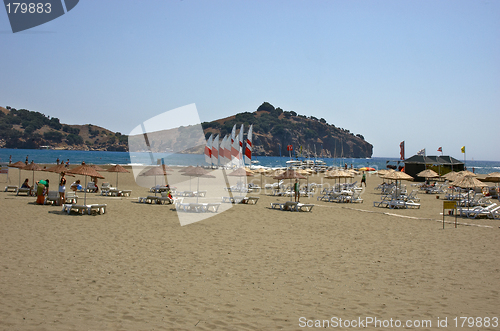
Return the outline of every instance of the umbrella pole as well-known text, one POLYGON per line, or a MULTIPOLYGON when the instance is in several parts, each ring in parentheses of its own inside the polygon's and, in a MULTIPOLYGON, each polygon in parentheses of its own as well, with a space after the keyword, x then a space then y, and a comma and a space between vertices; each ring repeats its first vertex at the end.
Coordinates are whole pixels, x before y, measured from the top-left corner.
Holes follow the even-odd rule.
POLYGON ((118 188, 118 173, 117 171, 116 182, 116 188, 118 188))
POLYGON ((86 207, 86 201, 87 185, 87 177, 85 174, 85 179, 84 194, 84 204, 86 207))
POLYGON ((198 176, 197 188, 197 192, 196 196, 197 198, 197 202, 195 203, 198 203, 199 197, 199 193, 198 195, 199 189, 199 178, 198 176))

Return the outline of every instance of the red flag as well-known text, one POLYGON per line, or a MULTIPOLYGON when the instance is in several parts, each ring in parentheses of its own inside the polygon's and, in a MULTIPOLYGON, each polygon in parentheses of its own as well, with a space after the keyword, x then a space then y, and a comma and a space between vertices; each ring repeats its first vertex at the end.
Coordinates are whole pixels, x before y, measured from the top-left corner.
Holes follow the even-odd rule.
POLYGON ((436 150, 439 152, 442 152, 442 147, 440 147, 436 150))

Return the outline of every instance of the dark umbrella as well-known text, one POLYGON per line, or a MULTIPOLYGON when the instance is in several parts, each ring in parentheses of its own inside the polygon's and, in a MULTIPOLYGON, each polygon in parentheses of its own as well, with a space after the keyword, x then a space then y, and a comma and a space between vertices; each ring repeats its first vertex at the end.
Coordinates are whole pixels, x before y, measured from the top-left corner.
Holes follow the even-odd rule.
MULTIPOLYGON (((280 180, 283 179, 290 179, 290 182, 292 186, 292 179, 307 179, 296 171, 292 169, 288 169, 290 170, 287 170, 280 175, 273 178, 280 180)), ((292 196, 291 199, 290 201, 292 201, 292 196)))
POLYGON ((79 166, 67 171, 67 173, 81 175, 85 176, 85 180, 84 201, 84 205, 86 205, 86 198, 87 188, 86 190, 87 184, 87 176, 103 179, 105 178, 96 171, 92 166, 88 165, 85 164, 85 162, 81 162, 83 163, 79 166))
MULTIPOLYGON (((214 176, 209 174, 209 172, 203 168, 199 167, 195 167, 190 170, 186 171, 183 175, 193 177, 198 177, 197 188, 197 192, 199 192, 199 179, 200 177, 207 178, 217 178, 214 176)), ((197 204, 198 202, 199 194, 196 195, 197 199, 197 204)))
POLYGON ((21 169, 25 167, 27 165, 23 162, 19 161, 16 162, 12 164, 9 164, 9 168, 10 167, 18 168, 19 174, 19 187, 21 186, 20 182, 21 180, 21 169))
POLYGON ((116 187, 118 187, 118 173, 129 173, 129 171, 125 169, 125 168, 118 164, 112 167, 107 170, 109 172, 115 172, 117 173, 116 178, 116 187))

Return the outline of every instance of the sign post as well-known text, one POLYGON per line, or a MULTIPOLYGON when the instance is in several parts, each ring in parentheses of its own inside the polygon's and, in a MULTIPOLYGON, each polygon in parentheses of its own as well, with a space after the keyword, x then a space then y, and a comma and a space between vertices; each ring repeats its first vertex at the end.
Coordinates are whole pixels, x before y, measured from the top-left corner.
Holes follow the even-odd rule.
POLYGON ((443 201, 443 230, 445 226, 444 218, 445 220, 445 211, 446 209, 450 209, 454 210, 455 218, 455 228, 457 228, 457 216, 456 201, 443 201))

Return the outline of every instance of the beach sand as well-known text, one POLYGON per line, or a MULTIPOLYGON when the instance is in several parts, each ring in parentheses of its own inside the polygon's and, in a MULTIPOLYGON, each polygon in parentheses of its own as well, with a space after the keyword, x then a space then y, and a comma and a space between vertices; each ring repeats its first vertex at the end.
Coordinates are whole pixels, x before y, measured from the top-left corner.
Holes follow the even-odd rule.
MULTIPOLYGON (((92 216, 61 213, 61 207, 34 205, 35 198, 0 192, 0 243, 0 330, 302 330, 300 321, 315 320, 377 318, 382 321, 431 320, 432 326, 423 329, 438 329, 437 321, 446 318, 451 329, 456 317, 500 317, 500 256, 499 251, 500 221, 457 219, 461 223, 456 229, 452 223, 441 225, 442 200, 420 192, 421 210, 395 210, 372 207, 381 194, 373 188, 383 181, 375 176, 368 176, 362 204, 341 204, 316 201, 316 196, 300 200, 316 204, 311 212, 295 213, 269 209, 270 203, 290 199, 251 193, 260 197, 257 205, 235 205, 224 212, 190 225, 180 226, 176 210, 170 205, 150 205, 137 203, 137 197, 149 195, 146 189, 136 185, 132 174, 119 174, 120 189, 132 189, 131 197, 116 198, 87 194, 87 203, 107 203, 107 214, 92 216)), ((49 178, 53 185, 57 182, 57 174, 35 173, 35 179, 49 178)), ((115 184, 116 174, 102 173, 110 183, 115 184)), ((17 170, 13 170, 10 181, 17 185, 17 170)), ((22 171, 22 178, 32 178, 31 172, 22 171)), ((322 177, 312 176, 309 182, 320 182, 322 177)), ((454 222, 455 218, 447 216, 445 221, 454 222)), ((260 176, 255 176, 253 182, 260 183, 260 176)), ((482 330, 499 328, 477 327, 482 330)), ((200 181, 203 188, 209 182, 200 181)), ((367 325, 374 329, 388 329, 367 325)))

